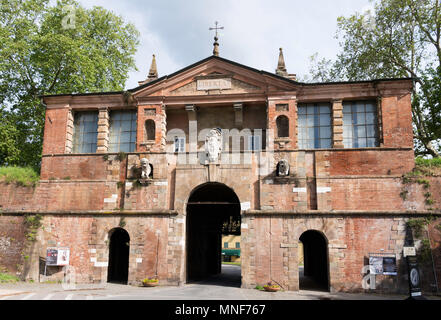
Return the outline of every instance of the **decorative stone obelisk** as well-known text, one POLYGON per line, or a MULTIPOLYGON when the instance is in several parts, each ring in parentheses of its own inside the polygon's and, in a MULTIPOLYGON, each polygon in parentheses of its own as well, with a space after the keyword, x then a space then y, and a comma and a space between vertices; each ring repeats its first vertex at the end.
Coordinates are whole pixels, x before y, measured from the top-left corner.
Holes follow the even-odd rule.
POLYGON ((280 76, 286 77, 288 74, 285 64, 283 53, 283 51, 281 47, 279 50, 278 66, 277 64, 276 74, 280 76))
POLYGON ((146 80, 142 81, 138 81, 139 85, 142 85, 158 79, 158 73, 156 61, 155 55, 153 54, 152 60, 149 72, 146 80))

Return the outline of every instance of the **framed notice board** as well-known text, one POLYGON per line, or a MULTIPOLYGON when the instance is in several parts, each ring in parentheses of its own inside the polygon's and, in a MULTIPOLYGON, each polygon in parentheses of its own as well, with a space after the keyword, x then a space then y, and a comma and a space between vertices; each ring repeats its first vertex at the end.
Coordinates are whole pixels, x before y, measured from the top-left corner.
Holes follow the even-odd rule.
POLYGON ((70 252, 70 248, 61 248, 49 247, 48 249, 47 247, 46 262, 46 266, 64 266, 69 265, 70 252))
POLYGON ((395 254, 387 253, 369 253, 369 269, 371 274, 382 275, 397 275, 397 263, 395 254))

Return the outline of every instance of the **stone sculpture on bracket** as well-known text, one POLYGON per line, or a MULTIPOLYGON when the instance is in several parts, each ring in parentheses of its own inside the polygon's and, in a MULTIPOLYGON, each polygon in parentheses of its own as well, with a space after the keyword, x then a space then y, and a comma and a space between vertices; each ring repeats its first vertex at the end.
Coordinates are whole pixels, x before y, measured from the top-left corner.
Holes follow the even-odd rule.
POLYGON ((149 162, 148 159, 144 158, 142 158, 141 161, 141 180, 148 180, 150 176, 151 172, 151 167, 149 162))
POLYGON ((280 160, 277 165, 277 176, 281 177, 285 177, 289 175, 289 172, 290 168, 289 164, 287 160, 283 159, 284 160, 280 160))
POLYGON ((206 136, 205 147, 206 155, 209 162, 214 162, 218 161, 222 150, 222 130, 219 128, 215 128, 211 130, 210 131, 206 136))

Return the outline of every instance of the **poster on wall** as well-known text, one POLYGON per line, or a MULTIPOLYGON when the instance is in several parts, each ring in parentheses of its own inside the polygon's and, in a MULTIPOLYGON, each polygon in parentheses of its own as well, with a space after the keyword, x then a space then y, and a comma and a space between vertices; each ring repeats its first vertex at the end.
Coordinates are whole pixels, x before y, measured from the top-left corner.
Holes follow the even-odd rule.
POLYGON ((397 275, 397 270, 396 257, 383 257, 383 274, 386 275, 397 275))
POLYGON ((68 248, 58 248, 58 252, 57 263, 58 266, 64 266, 69 265, 69 261, 70 249, 68 248))
POLYGON ((47 248, 46 261, 46 265, 49 266, 64 266, 69 265, 70 248, 59 248, 49 247, 51 248, 47 248))
POLYGON ((58 252, 57 248, 47 248, 46 261, 46 265, 49 266, 57 266, 57 262, 58 252))
POLYGON ((369 266, 370 274, 380 275, 383 274, 383 257, 370 256, 369 259, 369 266))

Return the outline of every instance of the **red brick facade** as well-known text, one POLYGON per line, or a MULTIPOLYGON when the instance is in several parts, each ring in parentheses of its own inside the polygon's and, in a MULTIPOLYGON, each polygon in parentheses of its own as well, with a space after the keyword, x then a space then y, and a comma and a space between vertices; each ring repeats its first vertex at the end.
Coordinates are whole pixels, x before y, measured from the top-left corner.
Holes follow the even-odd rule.
MULTIPOLYGON (((186 283, 187 220, 187 208, 190 195, 198 186, 210 183, 220 183, 232 189, 240 200, 241 209, 242 287, 249 288, 275 280, 288 290, 299 290, 299 271, 297 249, 300 236, 309 229, 319 231, 326 240, 327 248, 329 291, 361 291, 364 276, 362 270, 370 253, 385 252, 396 255, 398 262, 398 276, 377 277, 377 290, 388 292, 407 292, 406 271, 402 254, 405 241, 406 220, 440 214, 441 180, 435 177, 430 178, 430 191, 435 204, 425 203, 426 186, 418 184, 403 184, 401 177, 414 168, 411 104, 412 81, 408 79, 370 81, 354 83, 304 84, 256 70, 213 56, 171 75, 145 84, 128 92, 101 94, 44 96, 47 107, 40 183, 34 188, 21 188, 0 183, 0 206, 3 214, 0 218, 0 264, 11 270, 16 269, 18 251, 24 240, 14 245, 8 240, 24 230, 20 224, 23 214, 41 214, 44 228, 40 229, 29 256, 27 278, 42 279, 39 261, 48 246, 68 246, 71 250, 71 265, 76 268, 79 282, 106 282, 109 257, 109 238, 114 228, 124 228, 130 236, 129 283, 139 283, 143 278, 158 275, 162 284, 186 283), (108 119, 100 116, 97 153, 72 154, 73 114, 87 110, 105 110, 137 110, 136 149, 128 154, 107 154, 108 119), (377 102, 379 143, 377 147, 350 149, 343 147, 342 102, 367 99, 377 102), (328 102, 331 106, 332 128, 332 148, 299 150, 298 145, 298 103, 328 102), (246 137, 242 137, 241 150, 231 152, 229 161, 206 162, 204 144, 207 129, 218 127, 229 131, 264 130, 263 151, 250 153, 246 147, 246 137), (217 79, 224 77, 231 86, 227 89, 198 90, 198 79, 217 79), (154 177, 146 184, 138 183, 141 158, 147 158, 152 165, 154 177), (185 136, 186 153, 174 153, 173 129, 185 136), (282 115, 289 119, 289 136, 277 137, 277 118, 282 115), (276 172, 277 164, 282 158, 290 164, 289 177, 277 177, 276 172), (155 140, 146 140, 146 120, 155 121, 155 140)), ((439 229, 433 228, 432 246, 435 257, 439 257, 439 229)), ((433 276, 423 273, 427 289, 434 282, 433 276)), ((438 258, 435 265, 440 273, 441 262, 438 258)), ((61 278, 62 271, 53 275, 61 278)))

